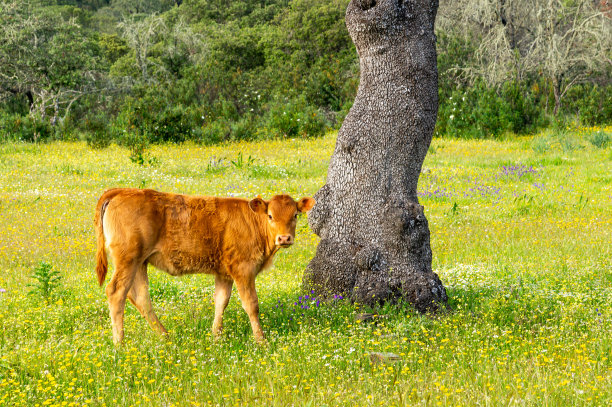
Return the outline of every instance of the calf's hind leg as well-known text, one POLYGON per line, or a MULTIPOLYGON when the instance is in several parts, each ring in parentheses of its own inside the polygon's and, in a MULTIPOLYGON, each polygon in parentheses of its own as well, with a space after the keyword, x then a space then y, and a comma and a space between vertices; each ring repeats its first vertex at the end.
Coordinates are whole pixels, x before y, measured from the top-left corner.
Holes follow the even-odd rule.
POLYGON ((215 291, 214 295, 215 305, 215 315, 212 329, 214 337, 218 337, 221 333, 223 325, 222 319, 224 311, 229 301, 231 294, 233 282, 232 280, 216 274, 215 279, 215 291))
POLYGON ((112 328, 113 340, 115 344, 120 344, 124 336, 124 331, 123 322, 126 297, 128 292, 131 288, 134 278, 139 266, 133 262, 124 262, 115 260, 115 271, 105 291, 108 299, 112 328))
POLYGON ((152 305, 149 292, 149 286, 147 270, 147 264, 146 262, 139 267, 134 277, 132 285, 127 294, 128 298, 146 320, 155 332, 161 335, 167 335, 168 332, 159 320, 154 311, 152 305))

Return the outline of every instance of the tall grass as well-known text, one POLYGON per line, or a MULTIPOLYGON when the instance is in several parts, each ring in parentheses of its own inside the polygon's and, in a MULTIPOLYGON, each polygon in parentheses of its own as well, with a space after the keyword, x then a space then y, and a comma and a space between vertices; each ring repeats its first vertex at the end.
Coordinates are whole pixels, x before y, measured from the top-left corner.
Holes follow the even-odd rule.
POLYGON ((252 341, 248 320, 234 292, 226 314, 224 339, 216 343, 211 339, 213 278, 203 275, 177 279, 153 269, 149 272, 156 311, 171 333, 169 341, 158 339, 132 305, 127 305, 125 345, 114 348, 104 291, 97 286, 93 270, 95 242, 92 224, 94 204, 104 189, 117 186, 144 187, 183 193, 250 197, 287 192, 295 197, 313 194, 323 183, 335 140, 333 134, 317 140, 291 140, 204 147, 189 144, 152 147, 153 165, 142 167, 131 162, 127 151, 115 146, 95 152, 82 143, 0 144, 0 405, 15 406, 58 405, 250 405, 296 406, 453 405, 605 405, 612 402, 612 172, 612 149, 588 142, 594 131, 570 131, 574 148, 567 148, 551 133, 505 141, 435 140, 425 163, 419 185, 419 198, 430 222, 434 267, 448 289, 449 310, 434 316, 418 315, 405 305, 381 307, 372 321, 359 322, 354 315, 364 310, 343 300, 323 304, 299 291, 302 273, 316 248, 317 238, 308 228, 305 218, 299 221, 296 246, 279 253, 275 266, 257 279, 262 321, 269 344, 263 348, 252 341), (60 295, 49 301, 27 294, 34 270, 44 261, 62 272, 60 295), (369 352, 393 352, 402 358, 398 363, 372 364, 369 352), (233 165, 242 156, 242 165, 233 165))

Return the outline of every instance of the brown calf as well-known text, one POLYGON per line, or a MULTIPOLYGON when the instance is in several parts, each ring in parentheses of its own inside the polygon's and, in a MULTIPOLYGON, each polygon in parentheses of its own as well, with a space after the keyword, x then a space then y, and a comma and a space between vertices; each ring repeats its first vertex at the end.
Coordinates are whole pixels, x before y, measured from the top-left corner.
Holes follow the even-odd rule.
POLYGON ((97 274, 100 285, 104 282, 108 267, 105 248, 109 251, 116 270, 106 288, 110 311, 114 343, 120 343, 124 337, 123 318, 126 297, 131 301, 156 332, 163 334, 168 333, 154 313, 149 295, 147 269, 148 263, 175 276, 197 273, 215 274, 215 316, 212 330, 218 336, 222 329, 222 316, 231 295, 232 283, 236 283, 243 307, 248 314, 255 339, 259 341, 264 340, 259 318, 258 298, 255 289, 255 276, 270 265, 279 248, 293 244, 298 213, 309 211, 316 202, 311 198, 303 198, 296 202, 289 195, 277 195, 267 202, 259 197, 252 200, 182 195, 137 189, 112 189, 105 192, 98 201, 94 222, 97 236, 97 274))

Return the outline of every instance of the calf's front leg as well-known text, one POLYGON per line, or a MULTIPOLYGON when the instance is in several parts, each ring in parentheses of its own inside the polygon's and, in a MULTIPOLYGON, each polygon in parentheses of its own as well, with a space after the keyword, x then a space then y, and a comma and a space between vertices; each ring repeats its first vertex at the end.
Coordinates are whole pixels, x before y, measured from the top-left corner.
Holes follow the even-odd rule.
POLYGON ((259 310, 258 299, 255 287, 255 273, 247 273, 235 279, 236 284, 243 308, 246 312, 249 318, 255 340, 260 343, 264 343, 265 341, 259 318, 259 310))

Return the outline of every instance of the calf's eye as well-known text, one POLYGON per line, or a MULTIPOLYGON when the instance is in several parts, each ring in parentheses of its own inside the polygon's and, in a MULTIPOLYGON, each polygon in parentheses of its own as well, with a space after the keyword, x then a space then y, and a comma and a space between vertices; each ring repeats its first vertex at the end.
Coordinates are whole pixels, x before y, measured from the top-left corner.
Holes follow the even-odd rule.
POLYGON ((268 215, 269 219, 272 220, 272 215, 268 215))

